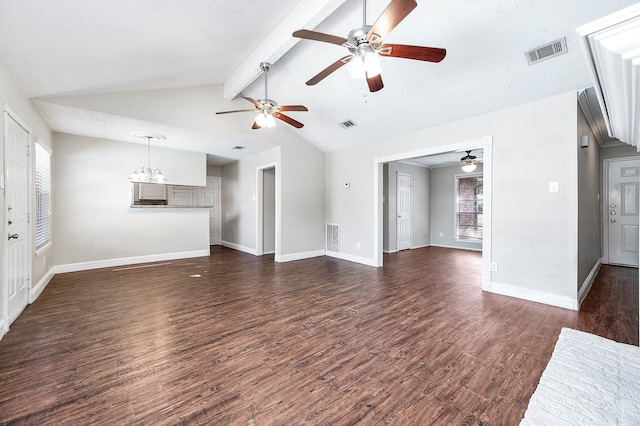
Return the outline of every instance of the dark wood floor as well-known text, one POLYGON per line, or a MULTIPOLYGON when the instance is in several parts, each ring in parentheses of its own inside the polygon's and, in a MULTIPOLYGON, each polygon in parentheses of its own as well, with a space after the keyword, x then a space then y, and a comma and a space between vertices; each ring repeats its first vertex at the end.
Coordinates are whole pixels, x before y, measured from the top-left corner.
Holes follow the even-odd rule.
POLYGON ((272 255, 260 258, 215 246, 211 256, 138 269, 106 269, 57 275, 34 304, 27 308, 0 343, 0 423, 37 425, 128 424, 348 425, 353 424, 484 424, 517 425, 548 361, 562 327, 570 327, 638 346, 638 269, 604 266, 580 313, 480 291, 480 253, 429 247, 385 256, 385 267, 378 269, 325 257, 274 265, 272 255))

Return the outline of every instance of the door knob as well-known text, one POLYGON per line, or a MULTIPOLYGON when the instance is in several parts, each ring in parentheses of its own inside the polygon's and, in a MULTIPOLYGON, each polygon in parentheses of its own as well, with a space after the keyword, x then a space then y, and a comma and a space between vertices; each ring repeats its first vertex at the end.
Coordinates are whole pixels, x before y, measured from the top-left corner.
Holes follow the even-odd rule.
POLYGON ((19 235, 17 234, 8 234, 8 240, 14 239, 18 239, 19 235))
POLYGON ((611 216, 615 216, 616 214, 616 212, 615 211, 611 211, 610 214, 611 216))

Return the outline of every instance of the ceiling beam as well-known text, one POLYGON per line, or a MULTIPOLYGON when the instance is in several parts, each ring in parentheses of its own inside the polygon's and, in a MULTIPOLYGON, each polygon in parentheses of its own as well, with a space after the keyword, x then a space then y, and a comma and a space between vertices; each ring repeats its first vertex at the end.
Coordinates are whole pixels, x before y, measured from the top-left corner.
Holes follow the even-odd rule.
POLYGON ((262 74, 259 64, 265 61, 274 63, 301 40, 291 35, 297 29, 313 29, 343 4, 347 0, 301 0, 290 12, 230 76, 224 84, 224 99, 229 100, 234 99, 243 90, 262 74))

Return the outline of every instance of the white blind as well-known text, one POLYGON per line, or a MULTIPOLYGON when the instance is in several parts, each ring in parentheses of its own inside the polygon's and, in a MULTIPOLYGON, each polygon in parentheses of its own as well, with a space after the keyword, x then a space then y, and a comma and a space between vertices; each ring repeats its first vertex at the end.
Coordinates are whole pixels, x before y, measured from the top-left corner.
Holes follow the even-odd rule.
POLYGON ((36 211, 35 232, 35 238, 36 250, 46 245, 51 239, 51 156, 48 150, 36 142, 35 163, 36 163, 35 172, 36 211))

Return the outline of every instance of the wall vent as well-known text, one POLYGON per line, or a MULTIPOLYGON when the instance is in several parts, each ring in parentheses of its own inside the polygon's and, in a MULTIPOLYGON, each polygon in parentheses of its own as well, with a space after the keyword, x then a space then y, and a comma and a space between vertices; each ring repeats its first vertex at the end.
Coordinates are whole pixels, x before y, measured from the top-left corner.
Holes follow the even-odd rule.
POLYGON ((246 148, 243 146, 235 146, 231 149, 236 150, 241 150, 246 148))
POLYGON ((356 126, 356 123, 351 120, 348 120, 341 123, 340 122, 340 126, 341 126, 346 129, 351 127, 356 126))
POLYGON ((326 251, 330 251, 337 252, 339 251, 339 224, 334 224, 326 223, 326 251))
POLYGON ((525 52, 525 55, 529 64, 530 65, 567 53, 566 37, 562 38, 538 47, 529 51, 525 52))

